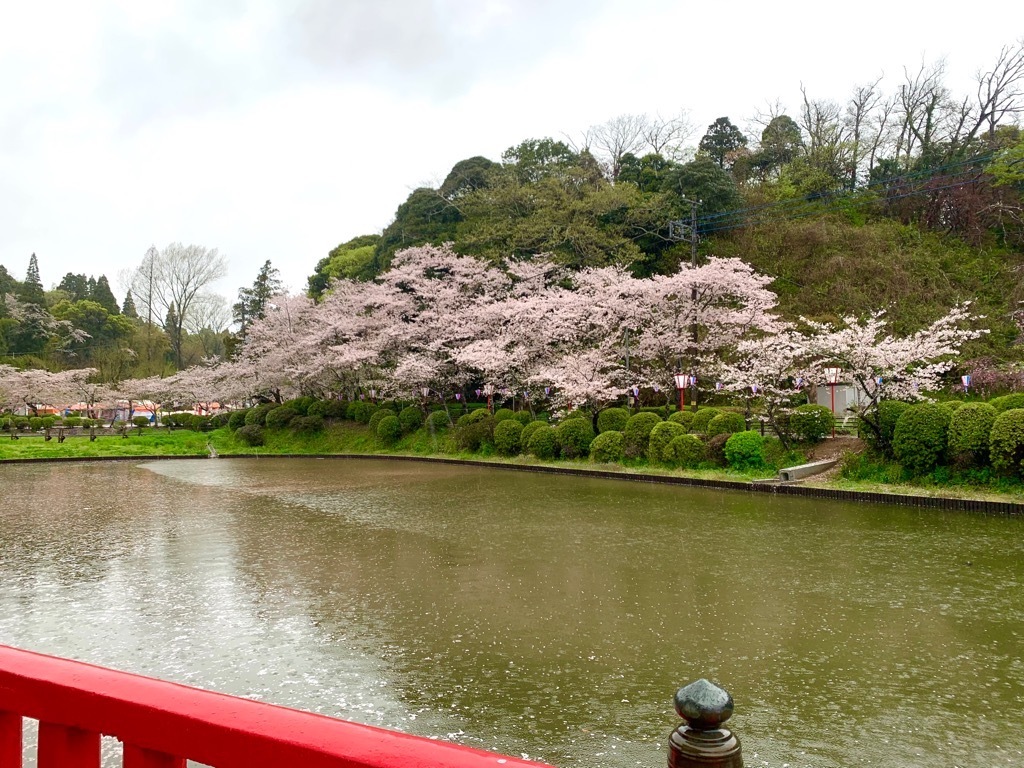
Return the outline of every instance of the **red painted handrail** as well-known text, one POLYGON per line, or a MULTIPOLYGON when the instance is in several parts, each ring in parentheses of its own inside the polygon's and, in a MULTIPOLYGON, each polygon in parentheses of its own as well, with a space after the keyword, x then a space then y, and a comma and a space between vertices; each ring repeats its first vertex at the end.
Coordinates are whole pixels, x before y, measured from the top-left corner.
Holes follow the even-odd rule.
POLYGON ((218 768, 491 768, 545 768, 543 764, 245 699, 0 645, 0 768, 19 768, 22 764, 22 716, 40 721, 38 768, 99 768, 99 734, 114 736, 124 743, 124 768, 183 768, 185 758, 218 768))

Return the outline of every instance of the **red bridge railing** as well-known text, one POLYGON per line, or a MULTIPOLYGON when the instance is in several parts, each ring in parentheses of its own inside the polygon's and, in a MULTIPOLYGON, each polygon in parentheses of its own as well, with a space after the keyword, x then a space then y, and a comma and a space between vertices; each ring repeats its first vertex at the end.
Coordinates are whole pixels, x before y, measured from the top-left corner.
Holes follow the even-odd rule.
MULTIPOLYGON (((552 768, 539 763, 368 726, 0 645, 0 768, 23 768, 23 718, 39 720, 37 768, 99 768, 101 761, 101 736, 114 736, 123 743, 123 768, 185 768, 186 758, 214 768, 552 768)), ((723 726, 734 710, 731 695, 703 678, 677 691, 674 706, 684 721, 669 738, 668 768, 743 768, 740 741, 723 726)))
POLYGON ((0 645, 0 768, 22 768, 24 716, 39 721, 37 768, 100 768, 100 735, 114 736, 123 743, 123 768, 184 768, 186 759, 219 768, 542 768, 543 764, 335 719, 0 645))

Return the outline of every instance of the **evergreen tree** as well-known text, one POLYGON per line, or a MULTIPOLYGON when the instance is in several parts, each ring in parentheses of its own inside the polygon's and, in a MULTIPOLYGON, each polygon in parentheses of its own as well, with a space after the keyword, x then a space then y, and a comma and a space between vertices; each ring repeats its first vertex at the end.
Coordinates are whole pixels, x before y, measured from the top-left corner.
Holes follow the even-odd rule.
POLYGON ((121 311, 124 316, 133 319, 138 319, 138 314, 130 289, 126 294, 126 296, 121 311))
POLYGON ((271 297, 276 293, 280 292, 282 285, 279 275, 279 270, 272 267, 271 261, 267 260, 261 268, 251 288, 240 288, 238 294, 238 300, 232 307, 233 321, 239 325, 239 337, 244 341, 248 324, 255 320, 264 318, 267 305, 271 297))
POLYGON ((182 323, 173 302, 169 306, 164 323, 164 330, 170 343, 174 362, 180 368, 182 365, 182 323))
POLYGON ((73 303, 82 300, 90 298, 87 276, 83 274, 76 274, 69 272, 62 279, 57 288, 68 295, 68 300, 73 303))
POLYGON ((118 304, 105 275, 101 275, 95 282, 94 288, 90 297, 91 299, 105 308, 109 313, 114 315, 119 314, 120 310, 118 304))
POLYGON ((35 304, 41 306, 45 305, 45 295, 40 276, 38 261, 35 253, 33 253, 30 258, 25 280, 20 287, 18 298, 25 303, 35 304))

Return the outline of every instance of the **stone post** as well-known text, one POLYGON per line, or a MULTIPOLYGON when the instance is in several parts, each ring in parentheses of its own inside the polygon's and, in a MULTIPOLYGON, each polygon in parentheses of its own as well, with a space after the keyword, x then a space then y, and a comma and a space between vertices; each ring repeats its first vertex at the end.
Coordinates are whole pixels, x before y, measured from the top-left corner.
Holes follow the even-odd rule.
POLYGON ((720 726, 728 720, 733 712, 733 700, 728 692, 703 678, 678 690, 673 703, 677 712, 686 722, 678 727, 670 736, 668 762, 669 768, 743 768, 740 741, 730 731, 720 726))

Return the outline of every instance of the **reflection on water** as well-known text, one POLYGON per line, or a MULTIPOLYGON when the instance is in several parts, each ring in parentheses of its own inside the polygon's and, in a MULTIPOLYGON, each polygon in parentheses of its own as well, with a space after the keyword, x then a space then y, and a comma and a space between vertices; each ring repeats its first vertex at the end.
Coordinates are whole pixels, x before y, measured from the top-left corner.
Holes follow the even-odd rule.
POLYGON ((704 675, 728 687, 738 704, 733 724, 743 741, 747 766, 1024 765, 1024 521, 877 506, 854 506, 598 480, 527 475, 496 470, 361 460, 258 460, 0 467, 5 501, 0 520, 0 642, 569 766, 661 766, 667 734, 675 724, 669 700, 676 687, 704 675))

